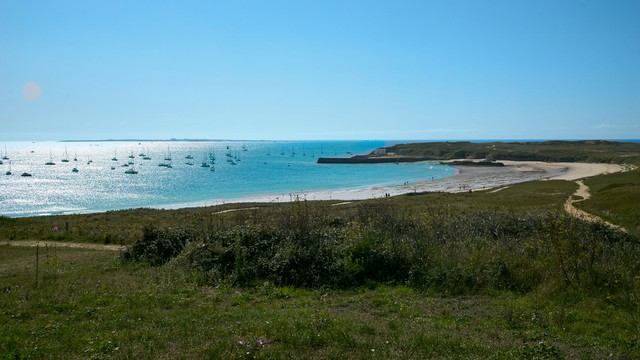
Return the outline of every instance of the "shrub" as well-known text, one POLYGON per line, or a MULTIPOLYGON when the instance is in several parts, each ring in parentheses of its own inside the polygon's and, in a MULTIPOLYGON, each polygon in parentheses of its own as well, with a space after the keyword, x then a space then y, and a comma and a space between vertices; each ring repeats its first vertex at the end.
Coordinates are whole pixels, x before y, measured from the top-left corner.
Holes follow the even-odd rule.
POLYGON ((131 246, 124 254, 125 260, 144 262, 154 266, 158 266, 167 262, 181 253, 186 243, 193 238, 191 232, 183 228, 173 228, 159 229, 153 226, 149 225, 143 228, 142 237, 131 246))

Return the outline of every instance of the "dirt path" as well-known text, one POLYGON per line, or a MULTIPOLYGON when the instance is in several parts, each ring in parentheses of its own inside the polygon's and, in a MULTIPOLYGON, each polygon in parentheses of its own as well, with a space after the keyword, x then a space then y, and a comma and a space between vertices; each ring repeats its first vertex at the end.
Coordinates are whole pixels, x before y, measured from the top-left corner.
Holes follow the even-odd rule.
POLYGON ((110 245, 87 243, 60 242, 52 241, 23 240, 14 241, 0 240, 0 246, 5 245, 11 246, 34 247, 38 246, 43 247, 47 246, 50 247, 60 247, 82 249, 96 250, 119 251, 123 251, 127 248, 125 246, 117 245, 110 245))
POLYGON ((579 187, 573 195, 568 198, 564 205, 564 209, 571 215, 580 219, 585 220, 591 222, 600 222, 605 224, 610 227, 620 231, 627 232, 624 228, 606 221, 599 217, 588 213, 582 210, 575 207, 574 204, 581 201, 588 200, 590 197, 589 188, 580 180, 576 181, 576 183, 579 187), (580 197, 580 199, 574 199, 574 197, 580 197))

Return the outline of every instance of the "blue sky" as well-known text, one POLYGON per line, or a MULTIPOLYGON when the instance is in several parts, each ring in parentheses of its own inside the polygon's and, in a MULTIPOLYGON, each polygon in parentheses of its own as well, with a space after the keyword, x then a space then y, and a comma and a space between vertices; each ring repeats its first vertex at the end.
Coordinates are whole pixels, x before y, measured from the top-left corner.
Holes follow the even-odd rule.
POLYGON ((0 0, 0 140, 32 140, 125 138, 326 139, 640 139, 640 1, 515 1, 328 1, 124 1, 0 0))

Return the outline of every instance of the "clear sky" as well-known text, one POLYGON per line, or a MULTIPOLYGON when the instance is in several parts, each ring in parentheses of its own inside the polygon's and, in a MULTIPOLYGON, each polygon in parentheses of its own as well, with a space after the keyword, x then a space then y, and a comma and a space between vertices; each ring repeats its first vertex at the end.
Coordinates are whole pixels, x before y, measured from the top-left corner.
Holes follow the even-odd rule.
POLYGON ((456 1, 432 0, 403 1, 301 0, 158 1, 114 0, 0 0, 0 140, 17 140, 127 138, 321 139, 640 139, 640 0, 611 0, 589 1, 555 0, 456 1))

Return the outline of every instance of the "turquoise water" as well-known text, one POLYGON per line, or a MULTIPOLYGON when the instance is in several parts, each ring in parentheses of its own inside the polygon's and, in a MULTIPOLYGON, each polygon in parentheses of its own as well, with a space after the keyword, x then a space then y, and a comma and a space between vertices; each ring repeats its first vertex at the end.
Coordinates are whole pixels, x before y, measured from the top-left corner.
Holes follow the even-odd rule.
POLYGON ((177 141, 155 142, 9 142, 0 146, 0 152, 7 157, 0 166, 0 215, 15 217, 54 214, 81 213, 144 207, 171 207, 208 202, 237 200, 251 197, 272 195, 278 196, 305 191, 325 191, 395 185, 427 179, 437 179, 453 174, 448 167, 431 163, 346 165, 342 164, 316 164, 318 157, 347 157, 353 154, 365 154, 376 148, 392 144, 384 141, 345 141, 303 142, 263 141, 244 142, 230 141, 189 142, 177 141), (216 157, 210 168, 200 166, 204 162, 211 164, 211 153, 216 157), (137 174, 124 173, 130 169, 136 170, 137 174), (26 172, 33 176, 27 178, 20 175, 26 172), (172 167, 159 166, 162 162, 172 167), (56 165, 44 165, 50 161, 56 165), (13 175, 4 175, 10 170, 13 175))

